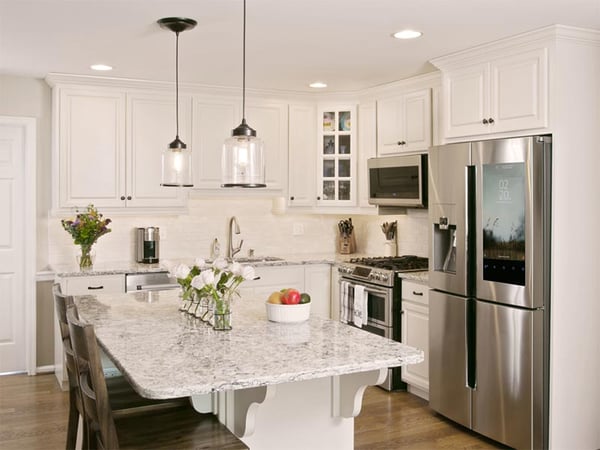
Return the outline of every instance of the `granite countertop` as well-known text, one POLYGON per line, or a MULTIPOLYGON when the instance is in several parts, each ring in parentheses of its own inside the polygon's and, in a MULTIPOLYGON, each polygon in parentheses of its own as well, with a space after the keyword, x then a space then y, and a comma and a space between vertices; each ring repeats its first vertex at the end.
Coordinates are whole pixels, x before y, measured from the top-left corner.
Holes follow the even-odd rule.
POLYGON ((234 303, 233 326, 231 331, 215 331, 204 323, 178 311, 179 299, 177 291, 161 291, 74 297, 81 317, 94 325, 100 344, 142 395, 151 398, 172 398, 219 391, 298 381, 416 363, 423 361, 422 351, 336 321, 312 317, 307 322, 283 324, 267 321, 264 301, 251 298, 242 298, 234 303))
POLYGON ((428 284, 429 280, 429 272, 427 271, 419 271, 415 272, 404 272, 398 273, 398 276, 403 279, 407 280, 420 282, 426 284, 428 284))
MULTIPOLYGON (((131 273, 144 273, 165 271, 166 269, 162 264, 165 260, 160 263, 154 264, 145 264, 128 261, 115 261, 111 262, 95 263, 91 270, 81 271, 77 265, 73 264, 59 264, 49 267, 57 277, 73 277, 122 274, 131 273)), ((253 261, 248 261, 244 258, 240 256, 239 261, 244 264, 248 264, 256 267, 265 266, 278 266, 312 264, 332 264, 347 259, 350 255, 328 254, 299 254, 278 256, 279 260, 270 260, 266 257, 256 256, 253 261)), ((191 265, 194 261, 190 259, 179 259, 170 261, 178 263, 184 263, 191 265)))

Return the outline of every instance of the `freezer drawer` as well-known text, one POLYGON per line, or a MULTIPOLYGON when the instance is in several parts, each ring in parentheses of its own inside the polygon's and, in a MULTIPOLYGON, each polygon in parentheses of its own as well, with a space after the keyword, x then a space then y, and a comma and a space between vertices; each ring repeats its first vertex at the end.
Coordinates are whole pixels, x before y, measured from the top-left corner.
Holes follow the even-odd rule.
POLYGON ((430 382, 429 387, 429 395, 430 407, 450 419, 467 427, 471 427, 470 409, 471 405, 471 391, 467 386, 467 328, 466 324, 467 302, 466 298, 451 295, 432 290, 429 297, 429 340, 430 344, 429 363, 430 382))
POLYGON ((541 448, 543 435, 543 407, 542 402, 544 381, 542 377, 542 334, 543 310, 528 310, 484 302, 476 301, 476 357, 477 361, 476 378, 476 386, 473 392, 473 430, 515 448, 541 448))

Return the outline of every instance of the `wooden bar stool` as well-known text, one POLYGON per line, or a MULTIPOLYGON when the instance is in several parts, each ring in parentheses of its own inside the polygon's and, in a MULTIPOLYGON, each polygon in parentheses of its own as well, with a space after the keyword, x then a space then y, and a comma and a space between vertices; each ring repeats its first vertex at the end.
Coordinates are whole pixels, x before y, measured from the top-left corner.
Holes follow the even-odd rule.
POLYGON ((143 414, 130 415, 119 418, 115 417, 109 401, 105 379, 103 375, 95 333, 92 325, 81 322, 78 318, 74 308, 68 308, 67 315, 72 345, 78 374, 84 413, 86 418, 90 448, 115 449, 123 448, 150 449, 179 449, 183 448, 206 449, 245 449, 249 448, 237 438, 212 414, 201 414, 195 411, 189 403, 165 410, 149 411, 143 414))
MULTIPOLYGON (((58 284, 53 284, 53 293, 55 305, 62 341, 63 349, 65 354, 67 375, 69 386, 69 411, 66 446, 66 450, 74 450, 76 445, 79 417, 84 417, 82 400, 67 319, 67 311, 69 307, 73 308, 73 312, 77 317, 77 312, 72 296, 63 295, 58 284)), ((189 402, 185 399, 160 400, 151 400, 139 396, 125 378, 121 375, 106 377, 106 384, 112 410, 118 415, 137 414, 149 409, 168 408, 176 407, 189 402)), ((84 447, 87 442, 87 431, 86 423, 84 419, 82 432, 84 447)))

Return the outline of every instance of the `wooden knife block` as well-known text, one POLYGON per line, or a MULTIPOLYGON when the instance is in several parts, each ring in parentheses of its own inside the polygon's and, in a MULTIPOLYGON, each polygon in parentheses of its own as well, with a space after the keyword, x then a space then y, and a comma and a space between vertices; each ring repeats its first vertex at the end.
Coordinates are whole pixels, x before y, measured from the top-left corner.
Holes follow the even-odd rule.
POLYGON ((351 234, 346 236, 344 235, 338 235, 337 243, 338 249, 339 254, 350 254, 355 253, 356 249, 356 243, 355 236, 352 232, 351 234))

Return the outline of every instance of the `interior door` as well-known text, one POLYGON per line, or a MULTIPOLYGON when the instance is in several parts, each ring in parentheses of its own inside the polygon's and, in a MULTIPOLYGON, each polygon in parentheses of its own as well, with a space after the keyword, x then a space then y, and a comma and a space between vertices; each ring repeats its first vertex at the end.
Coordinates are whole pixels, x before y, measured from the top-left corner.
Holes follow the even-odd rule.
POLYGON ((471 427, 471 391, 467 386, 467 299, 431 290, 430 294, 429 325, 429 395, 430 407, 443 415, 460 424, 467 427, 471 427))
POLYGON ((35 316, 35 282, 33 272, 35 245, 35 181, 29 181, 29 175, 35 180, 35 119, 0 118, 0 212, 0 290, 0 373, 27 372, 35 373, 35 356, 30 344, 35 342, 35 323, 30 323, 30 319, 35 316))

